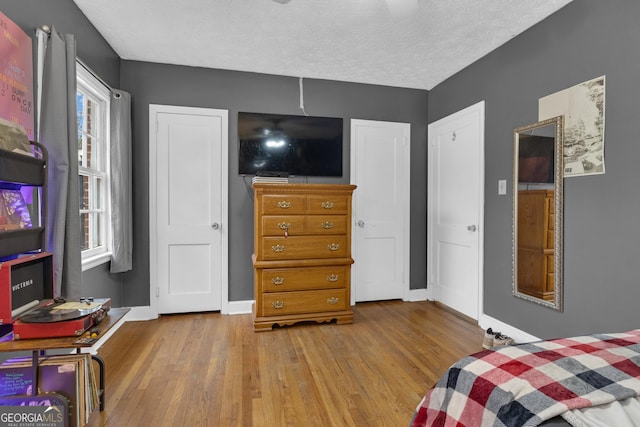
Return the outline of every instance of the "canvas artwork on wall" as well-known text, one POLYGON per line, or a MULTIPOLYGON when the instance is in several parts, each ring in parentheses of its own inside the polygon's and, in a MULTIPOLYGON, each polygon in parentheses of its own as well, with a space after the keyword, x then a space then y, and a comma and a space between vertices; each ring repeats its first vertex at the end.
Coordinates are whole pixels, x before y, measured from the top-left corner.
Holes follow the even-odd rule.
POLYGON ((563 115, 565 124, 564 135, 564 177, 605 174, 604 150, 605 108, 605 75, 544 97, 539 100, 539 121, 558 116, 563 115))
POLYGON ((23 126, 30 140, 34 140, 34 114, 33 101, 32 38, 0 11, 0 29, 3 35, 0 40, 0 117, 23 126))

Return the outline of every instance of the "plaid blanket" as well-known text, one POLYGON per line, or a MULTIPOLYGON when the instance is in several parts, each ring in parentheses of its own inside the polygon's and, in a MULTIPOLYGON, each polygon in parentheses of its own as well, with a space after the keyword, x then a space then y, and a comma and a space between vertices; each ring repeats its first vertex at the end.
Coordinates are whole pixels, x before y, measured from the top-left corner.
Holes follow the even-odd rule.
POLYGON ((601 334, 543 341, 497 348, 480 352, 464 358, 453 365, 425 396, 419 405, 411 422, 411 427, 436 426, 476 427, 481 426, 535 426, 568 410, 595 406, 640 395, 640 329, 623 333, 601 334))

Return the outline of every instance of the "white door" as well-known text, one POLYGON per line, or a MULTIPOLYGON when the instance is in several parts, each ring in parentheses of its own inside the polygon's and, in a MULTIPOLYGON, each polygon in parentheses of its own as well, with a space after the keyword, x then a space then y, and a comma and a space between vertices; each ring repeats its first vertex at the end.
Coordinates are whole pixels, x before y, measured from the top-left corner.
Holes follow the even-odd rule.
POLYGON ((152 305, 157 302, 157 313, 173 313, 221 310, 223 284, 226 280, 226 210, 228 123, 228 111, 221 110, 155 105, 150 105, 150 230, 152 305))
POLYGON ((483 218, 484 180, 483 154, 484 150, 484 101, 429 125, 428 170, 428 272, 432 298, 472 318, 477 320, 481 311, 483 218))
POLYGON ((400 123, 359 120, 351 120, 351 183, 357 185, 353 198, 353 213, 352 252, 355 262, 352 271, 352 305, 356 302, 405 298, 409 290, 409 224, 410 154, 410 124, 400 123))

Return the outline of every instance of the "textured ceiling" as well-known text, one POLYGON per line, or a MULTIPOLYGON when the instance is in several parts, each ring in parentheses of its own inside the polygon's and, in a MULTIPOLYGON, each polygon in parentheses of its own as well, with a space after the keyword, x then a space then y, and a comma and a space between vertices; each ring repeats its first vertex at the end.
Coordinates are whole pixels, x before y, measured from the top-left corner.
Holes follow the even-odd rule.
POLYGON ((570 2, 570 0, 137 0, 73 0, 122 59, 222 69, 422 89, 430 89, 570 2))

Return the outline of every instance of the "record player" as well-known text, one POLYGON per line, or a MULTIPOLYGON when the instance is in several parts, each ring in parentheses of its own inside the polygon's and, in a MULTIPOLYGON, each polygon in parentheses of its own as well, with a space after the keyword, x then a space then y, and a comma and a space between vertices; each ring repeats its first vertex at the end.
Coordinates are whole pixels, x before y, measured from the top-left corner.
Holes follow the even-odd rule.
POLYGON ((107 314, 111 306, 111 298, 82 298, 74 300, 67 300, 60 298, 44 301, 31 310, 19 315, 13 324, 13 339, 47 338, 75 336, 80 336, 87 330, 101 322, 107 314))
POLYGON ((55 298, 53 294, 53 258, 51 253, 41 252, 41 253, 25 255, 16 259, 0 263, 0 324, 12 324, 14 339, 70 337, 81 335, 88 329, 98 324, 111 308, 111 298, 87 298, 71 299, 55 298))

